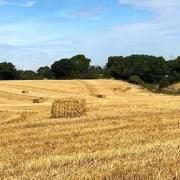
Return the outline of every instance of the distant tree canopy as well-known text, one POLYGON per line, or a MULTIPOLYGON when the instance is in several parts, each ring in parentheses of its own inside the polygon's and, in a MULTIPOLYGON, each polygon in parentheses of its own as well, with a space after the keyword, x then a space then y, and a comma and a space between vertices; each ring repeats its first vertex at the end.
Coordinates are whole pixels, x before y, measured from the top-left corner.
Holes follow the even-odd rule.
POLYGON ((78 74, 86 72, 90 67, 90 64, 91 60, 87 58, 83 55, 78 55, 74 56, 70 59, 69 60, 72 64, 72 70, 74 74, 78 74))
POLYGON ((42 78, 38 75, 39 74, 31 70, 27 70, 23 71, 24 70, 19 70, 18 72, 18 76, 20 80, 35 80, 40 79, 42 78))
POLYGON ((43 67, 40 67, 37 71, 38 75, 43 78, 51 79, 52 77, 51 69, 47 66, 43 67))
POLYGON ((71 61, 68 59, 62 59, 60 60, 53 63, 55 64, 52 64, 51 69, 51 70, 54 75, 56 79, 64 79, 68 78, 67 79, 72 77, 72 71, 73 67, 71 66, 73 66, 71 61))
POLYGON ((11 80, 20 79, 24 80, 33 79, 45 79, 43 78, 52 79, 94 79, 104 77, 111 77, 117 79, 123 79, 136 84, 147 84, 145 83, 154 84, 159 84, 159 87, 162 88, 169 85, 174 83, 180 81, 180 56, 173 60, 167 61, 162 57, 151 56, 145 55, 133 55, 125 57, 121 56, 112 56, 108 58, 108 61, 105 67, 95 66, 90 66, 91 60, 85 56, 81 54, 68 58, 67 58, 56 61, 49 67, 47 66, 41 67, 35 72, 31 70, 17 70, 15 66, 11 63, 5 62, 0 63, 0 80, 11 80))
POLYGON ((167 61, 167 63, 169 67, 170 72, 176 72, 180 73, 180 57, 178 57, 174 60, 167 61))
POLYGON ((82 78, 89 73, 90 68, 91 70, 90 64, 91 60, 87 58, 83 55, 76 55, 69 59, 62 59, 52 64, 51 69, 51 70, 54 75, 56 79, 67 79, 78 78, 82 78))
POLYGON ((16 70, 15 66, 11 63, 6 62, 2 62, 1 64, 0 62, 0 80, 14 80, 18 78, 17 70, 16 70))
POLYGON ((180 70, 179 66, 180 62, 180 58, 179 57, 175 60, 169 61, 165 61, 164 57, 159 57, 143 55, 134 55, 126 57, 119 56, 109 57, 108 62, 106 65, 105 70, 106 68, 106 74, 111 77, 113 77, 117 79, 123 79, 131 81, 134 80, 139 82, 154 83, 160 83, 163 81, 169 82, 169 84, 180 80, 179 77, 180 70))
POLYGON ((111 77, 112 76, 115 78, 126 79, 128 80, 131 76, 136 75, 140 77, 143 81, 150 83, 154 83, 159 82, 159 81, 166 73, 166 64, 164 58, 160 57, 151 56, 141 55, 133 55, 131 56, 125 57, 119 56, 121 57, 111 57, 108 59, 108 63, 106 65, 106 69, 109 73, 111 77))

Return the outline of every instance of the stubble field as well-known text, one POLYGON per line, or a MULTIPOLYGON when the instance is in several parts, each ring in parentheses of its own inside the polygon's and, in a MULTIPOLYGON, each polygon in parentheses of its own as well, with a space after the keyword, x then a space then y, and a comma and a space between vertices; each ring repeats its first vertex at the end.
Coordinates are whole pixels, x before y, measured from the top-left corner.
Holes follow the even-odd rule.
POLYGON ((121 81, 109 80, 83 80, 61 81, 41 80, 43 81, 0 81, 0 179, 77 179, 176 179, 180 178, 180 96, 175 96, 156 94, 151 93, 139 87, 121 81), (87 104, 87 115, 79 118, 63 119, 55 119, 51 118, 51 106, 53 99, 64 97, 81 97, 86 98, 87 104), (33 104, 32 99, 38 97, 43 97, 47 100, 41 104, 33 104), (97 98, 96 94, 102 94, 107 96, 104 98, 97 98), (29 94, 22 94, 22 90, 28 90, 29 94))

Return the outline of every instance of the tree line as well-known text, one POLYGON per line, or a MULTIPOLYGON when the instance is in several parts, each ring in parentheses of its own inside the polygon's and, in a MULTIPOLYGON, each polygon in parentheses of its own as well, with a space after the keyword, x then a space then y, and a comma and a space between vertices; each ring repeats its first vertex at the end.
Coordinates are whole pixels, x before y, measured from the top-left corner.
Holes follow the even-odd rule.
POLYGON ((119 56, 109 57, 105 69, 106 76, 113 77, 116 79, 123 79, 128 81, 132 83, 143 85, 144 84, 157 84, 159 85, 159 89, 161 89, 169 85, 180 81, 180 57, 175 58, 177 59, 167 61, 162 57, 151 56, 145 55, 132 55, 127 57, 119 56))
POLYGON ((103 78, 101 77, 120 79, 126 80, 132 83, 138 84, 142 84, 146 83, 151 84, 159 84, 159 87, 162 88, 169 85, 174 83, 180 81, 180 57, 175 58, 177 59, 167 61, 162 57, 151 56, 145 55, 133 55, 125 57, 121 56, 112 56, 108 58, 108 61, 104 67, 91 65, 91 60, 85 56, 80 54, 72 57, 73 58, 67 58, 56 61, 50 67, 46 66, 44 67, 40 67, 37 72, 30 70, 17 70, 14 64, 8 62, 4 62, 0 63, 0 80, 24 80, 47 79, 90 79, 103 78))
POLYGON ((102 68, 99 66, 90 66, 91 60, 80 54, 80 55, 73 56, 73 57, 69 59, 67 58, 56 61, 49 68, 48 66, 40 67, 36 72, 31 70, 17 70, 17 69, 14 64, 13 64, 9 62, 4 62, 0 63, 0 80, 28 80, 49 79, 78 79, 76 78, 83 79, 94 79, 99 77, 102 72, 102 68))

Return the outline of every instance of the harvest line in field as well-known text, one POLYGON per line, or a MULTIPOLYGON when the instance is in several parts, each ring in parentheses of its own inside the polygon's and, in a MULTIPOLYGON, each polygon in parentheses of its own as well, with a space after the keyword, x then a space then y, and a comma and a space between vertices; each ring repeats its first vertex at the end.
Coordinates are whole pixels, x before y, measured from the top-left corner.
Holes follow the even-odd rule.
POLYGON ((81 80, 80 82, 84 85, 85 85, 88 91, 89 91, 89 95, 96 97, 98 93, 98 91, 90 82, 81 80))
POLYGON ((0 96, 4 96, 2 97, 9 100, 13 100, 11 99, 15 100, 19 99, 20 100, 31 100, 33 98, 38 98, 35 96, 27 95, 15 93, 10 92, 0 91, 0 96))

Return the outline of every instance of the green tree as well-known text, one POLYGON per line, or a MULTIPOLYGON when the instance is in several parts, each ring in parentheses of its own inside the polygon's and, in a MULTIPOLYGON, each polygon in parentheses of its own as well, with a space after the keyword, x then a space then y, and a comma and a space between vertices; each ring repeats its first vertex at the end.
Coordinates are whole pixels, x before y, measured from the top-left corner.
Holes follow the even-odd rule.
POLYGON ((151 83, 158 83, 165 74, 166 76, 167 68, 165 61, 162 57, 149 56, 145 55, 131 55, 133 56, 123 57, 121 56, 109 57, 108 62, 106 65, 106 69, 112 77, 119 79, 124 79, 128 80, 131 76, 135 75, 139 76, 139 78, 146 82, 151 83))
POLYGON ((129 82, 131 83, 139 85, 144 85, 144 81, 137 75, 132 75, 131 77, 130 75, 129 82))
POLYGON ((170 69, 170 73, 173 74, 171 73, 176 72, 180 73, 180 56, 178 57, 174 60, 168 61, 167 63, 170 69))
POLYGON ((73 66, 72 69, 73 67, 73 72, 76 74, 80 74, 87 71, 89 69, 91 60, 87 58, 83 55, 80 54, 80 55, 73 56, 70 60, 71 61, 73 66))
POLYGON ((40 76, 44 78, 46 78, 51 79, 52 77, 51 69, 47 66, 43 67, 40 67, 37 71, 39 75, 40 76))
POLYGON ((65 79, 80 78, 84 78, 88 72, 90 68, 90 59, 87 58, 83 55, 76 55, 69 59, 62 59, 53 63, 51 67, 51 70, 54 75, 56 79, 65 79))
POLYGON ((145 81, 149 83, 153 83, 157 82, 165 75, 166 69, 165 60, 161 57, 150 56, 144 55, 131 55, 133 56, 129 56, 124 59, 124 67, 126 71, 123 72, 125 72, 127 77, 129 77, 133 75, 137 75, 138 76, 145 81))
POLYGON ((31 70, 27 70, 23 71, 24 70, 20 70, 18 71, 19 77, 19 79, 22 80, 34 80, 41 79, 41 77, 35 72, 31 70))
POLYGON ((83 79, 96 79, 102 77, 103 73, 103 71, 101 67, 99 66, 90 66, 88 70, 85 72, 80 74, 80 78, 83 79))
POLYGON ((68 59, 61 59, 61 60, 54 62, 51 67, 51 70, 54 75, 56 79, 67 79, 72 78, 73 65, 71 61, 68 59))
POLYGON ((123 78, 123 63, 124 57, 122 56, 112 56, 108 58, 108 61, 105 67, 105 75, 108 76, 113 77, 117 79, 119 79, 123 78))
POLYGON ((4 62, 2 63, 0 63, 0 79, 3 80, 14 80, 18 78, 17 70, 16 69, 15 65, 11 64, 13 63, 4 62))

